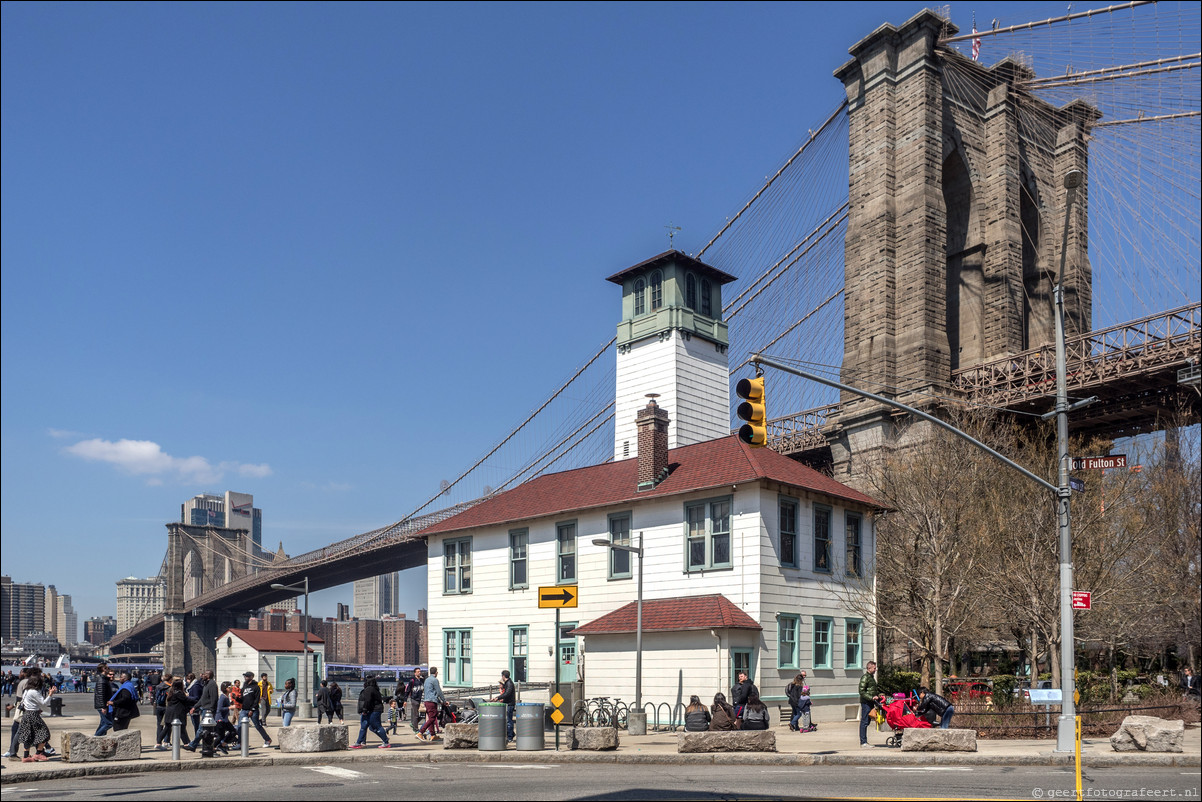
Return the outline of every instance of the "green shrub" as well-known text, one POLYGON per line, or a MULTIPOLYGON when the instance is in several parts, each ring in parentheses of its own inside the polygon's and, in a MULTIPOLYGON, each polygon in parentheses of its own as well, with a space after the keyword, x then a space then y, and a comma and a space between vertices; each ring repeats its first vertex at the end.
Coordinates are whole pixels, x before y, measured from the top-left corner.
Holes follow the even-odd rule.
POLYGON ((996 707, 1007 707, 1016 702, 1014 691, 1018 684, 1017 677, 1010 675, 996 675, 992 677, 993 691, 992 697, 993 703, 996 707))
POLYGON ((896 693, 909 693, 920 686, 920 676, 918 672, 911 671, 895 666, 881 666, 877 674, 879 693, 890 695, 896 693))

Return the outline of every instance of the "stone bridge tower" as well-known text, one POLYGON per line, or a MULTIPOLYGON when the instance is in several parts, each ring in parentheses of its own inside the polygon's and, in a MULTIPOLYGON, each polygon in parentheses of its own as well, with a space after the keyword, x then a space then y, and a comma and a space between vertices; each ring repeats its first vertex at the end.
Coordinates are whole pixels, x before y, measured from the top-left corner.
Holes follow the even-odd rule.
MULTIPOLYGON (((1098 113, 1082 102, 1055 109, 1022 88, 1034 73, 1010 58, 988 68, 937 44, 941 36, 954 35, 956 28, 931 11, 923 11, 901 26, 883 25, 850 49, 852 59, 836 71, 849 98, 849 222, 845 245, 845 344, 842 381, 923 408, 948 395, 952 372, 1053 341, 1053 288, 1059 268, 1066 194, 1061 179, 1072 168, 1087 174, 1087 134, 1098 113)), ((892 440, 891 408, 844 393, 831 447, 837 476, 855 475, 854 457, 892 440)), ((1068 336, 1091 329, 1091 274, 1086 249, 1087 182, 1078 195, 1067 251, 1065 287, 1068 336)))
POLYGON ((251 534, 248 530, 169 523, 164 606, 164 670, 176 674, 215 669, 215 640, 225 629, 248 626, 249 612, 195 609, 189 613, 184 612, 185 602, 249 574, 249 555, 254 554, 251 534))

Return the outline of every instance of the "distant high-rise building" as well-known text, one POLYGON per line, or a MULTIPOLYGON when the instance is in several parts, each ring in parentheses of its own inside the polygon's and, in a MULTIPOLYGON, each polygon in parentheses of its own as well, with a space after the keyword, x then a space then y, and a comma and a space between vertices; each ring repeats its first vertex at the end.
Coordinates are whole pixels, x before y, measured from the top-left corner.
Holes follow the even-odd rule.
POLYGON ((149 618, 162 613, 164 609, 165 583, 160 577, 142 579, 128 577, 117 582, 117 631, 122 632, 149 618))
POLYGON ((73 608, 70 595, 60 595, 54 585, 49 585, 45 587, 43 610, 43 623, 42 630, 53 635, 64 648, 68 648, 78 642, 78 617, 73 608))
POLYGON ((84 622, 84 640, 90 644, 97 645, 108 642, 117 632, 117 620, 111 616, 89 618, 84 622))
POLYGON ((2 576, 0 580, 0 636, 4 641, 21 640, 27 634, 45 629, 45 586, 40 583, 16 583, 8 576, 2 576))
POLYGON ((200 526, 212 526, 235 529, 244 529, 250 532, 254 550, 252 557, 260 557, 262 553, 262 510, 253 506, 253 496, 249 494, 226 491, 223 496, 200 494, 182 504, 180 522, 187 525, 200 526))
POLYGON ((399 614, 399 579, 397 571, 373 577, 355 581, 353 596, 353 616, 362 619, 376 619, 399 614))

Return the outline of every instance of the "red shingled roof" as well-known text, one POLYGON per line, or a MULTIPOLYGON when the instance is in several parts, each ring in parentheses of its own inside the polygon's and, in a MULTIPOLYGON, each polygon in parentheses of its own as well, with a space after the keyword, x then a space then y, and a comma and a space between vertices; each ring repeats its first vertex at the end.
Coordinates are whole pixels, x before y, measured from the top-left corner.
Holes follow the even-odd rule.
MULTIPOLYGON (((678 631, 729 628, 762 630, 762 626, 722 594, 707 595, 643 601, 643 614, 642 627, 645 632, 656 631, 678 631)), ((573 635, 619 634, 635 632, 637 624, 637 602, 631 602, 615 611, 574 629, 573 635)))
MULTIPOLYGON (((273 631, 242 629, 229 629, 217 639, 220 640, 231 634, 240 638, 256 651, 263 652, 302 652, 304 647, 304 633, 289 631, 273 631)), ((323 639, 310 632, 308 639, 311 653, 313 644, 324 644, 323 639)))
POLYGON ((635 458, 540 476, 422 530, 418 535, 427 536, 623 504, 638 500, 676 495, 702 490, 767 480, 827 495, 850 503, 880 508, 879 502, 827 476, 767 448, 753 449, 731 436, 673 449, 669 453, 669 476, 653 489, 639 492, 637 488, 637 462, 635 458))

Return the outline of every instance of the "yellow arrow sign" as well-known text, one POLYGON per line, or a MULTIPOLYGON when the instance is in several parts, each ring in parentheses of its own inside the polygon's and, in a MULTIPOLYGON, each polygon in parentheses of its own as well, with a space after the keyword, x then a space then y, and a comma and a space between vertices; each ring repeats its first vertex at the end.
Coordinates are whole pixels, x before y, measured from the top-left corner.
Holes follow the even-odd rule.
POLYGON ((576 608, 578 599, 578 586, 539 586, 538 608, 576 608))

